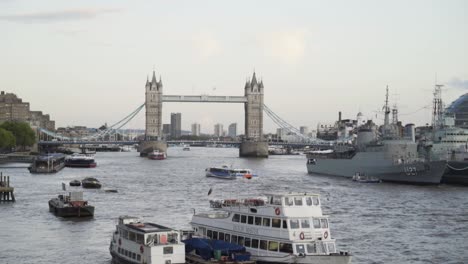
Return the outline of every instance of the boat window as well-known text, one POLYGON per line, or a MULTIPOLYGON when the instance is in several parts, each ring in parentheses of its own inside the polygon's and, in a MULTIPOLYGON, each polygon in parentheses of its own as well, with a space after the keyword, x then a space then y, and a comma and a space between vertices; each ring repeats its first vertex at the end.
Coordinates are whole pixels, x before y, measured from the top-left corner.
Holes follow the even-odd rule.
POLYGON ((168 238, 167 240, 171 243, 177 243, 178 235, 177 233, 170 233, 168 234, 168 238))
POLYGON ((121 234, 123 238, 128 239, 128 231, 127 230, 123 230, 123 232, 121 234))
POLYGON ((247 217, 246 215, 241 215, 241 223, 246 223, 247 217))
POLYGON ((226 233, 225 236, 225 240, 226 242, 230 242, 230 234, 226 233))
POLYGON ((250 208, 250 212, 255 213, 257 213, 257 209, 255 208, 250 208))
POLYGON ((270 227, 270 218, 263 218, 263 226, 270 227))
POLYGON ((253 225, 254 219, 254 217, 252 216, 248 216, 248 220, 247 223, 251 225, 253 225))
POLYGON ((220 240, 224 240, 224 233, 223 232, 219 232, 219 233, 218 239, 220 240))
POLYGON ((283 229, 287 229, 287 220, 283 220, 283 229))
POLYGON ((211 230, 207 230, 207 236, 208 238, 212 238, 212 231, 211 230))
POLYGON ((316 244, 314 243, 312 244, 307 244, 307 252, 310 254, 316 254, 317 252, 316 244))
POLYGON ((280 252, 289 253, 293 253, 293 251, 292 244, 286 243, 280 243, 279 250, 280 252))
POLYGON ((269 251, 278 251, 278 242, 274 241, 269 241, 268 248, 269 251))
POLYGON ((313 197, 313 204, 315 205, 319 205, 319 198, 317 197, 313 197))
POLYGON ((320 228, 321 227, 320 222, 320 220, 316 218, 314 218, 313 221, 314 228, 320 228))
POLYGON ((238 238, 238 244, 242 246, 244 246, 244 237, 240 236, 238 238))
POLYGON ((118 252, 120 255, 121 250, 120 246, 119 248, 118 246, 118 252))
POLYGON ((132 232, 128 232, 129 236, 128 240, 129 238, 129 240, 136 241, 136 234, 132 232))
POLYGON ((141 255, 139 253, 137 256, 137 261, 141 261, 141 255))
POLYGON ((271 204, 276 205, 281 205, 281 197, 276 196, 272 196, 274 197, 271 197, 270 202, 271 204))
POLYGON ((291 229, 298 229, 299 227, 299 220, 290 220, 290 225, 291 229))
POLYGON ((321 219, 321 228, 328 228, 328 220, 326 219, 321 219))
POLYGON ((217 240, 218 238, 218 232, 217 231, 213 231, 213 235, 212 239, 217 240))
POLYGON ((281 219, 273 218, 272 221, 272 227, 275 228, 280 228, 281 226, 281 219))
POLYGON ((163 250, 163 254, 173 254, 173 247, 171 246, 169 247, 164 247, 163 250))
POLYGON ((132 258, 135 259, 136 259, 136 253, 132 253, 132 258))
POLYGON ((136 237, 136 242, 140 244, 142 244, 144 241, 144 235, 142 234, 137 234, 136 237))
POLYGON ((306 197, 306 203, 308 206, 312 206, 312 198, 310 197, 306 197))
POLYGON ((332 243, 327 243, 328 247, 328 252, 331 253, 336 253, 335 245, 332 241, 332 243))
POLYGON ((310 228, 310 223, 308 219, 301 219, 301 228, 310 228))
POLYGON ((296 206, 302 206, 303 202, 302 201, 302 197, 294 197, 294 202, 296 206))
POLYGON ((301 253, 305 254, 305 248, 303 244, 297 244, 296 247, 296 254, 300 254, 301 253))
POLYGON ((231 242, 237 244, 238 240, 238 236, 234 235, 232 235, 231 242))
POLYGON ((265 240, 260 240, 260 249, 265 250, 267 250, 267 241, 265 240))
POLYGON ((293 199, 288 197, 285 197, 285 205, 288 206, 293 206, 293 199))
POLYGON ((262 218, 260 217, 255 217, 255 223, 254 221, 255 225, 261 225, 262 223, 262 218))
POLYGON ((252 239, 251 248, 253 248, 257 249, 259 245, 259 240, 257 239, 252 239))
POLYGON ((247 237, 245 237, 244 246, 247 247, 251 247, 251 238, 247 237))
POLYGON ((234 222, 239 222, 240 216, 239 214, 234 214, 232 220, 234 222))

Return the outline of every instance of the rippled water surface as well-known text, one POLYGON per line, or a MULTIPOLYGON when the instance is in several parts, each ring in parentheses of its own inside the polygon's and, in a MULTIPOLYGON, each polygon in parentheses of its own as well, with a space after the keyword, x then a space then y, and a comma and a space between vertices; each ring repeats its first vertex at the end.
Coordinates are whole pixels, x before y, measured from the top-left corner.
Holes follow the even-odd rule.
MULTIPOLYGON (((349 250, 354 254, 353 263, 468 263, 468 188, 448 185, 434 186, 416 186, 393 184, 360 184, 341 178, 307 175, 304 156, 273 156, 267 159, 252 159, 238 158, 238 149, 193 148, 190 152, 176 147, 168 149, 169 159, 161 161, 154 161, 139 157, 137 152, 99 153, 95 156, 99 167, 92 169, 78 169, 66 168, 57 174, 43 175, 32 175, 25 169, 1 169, 5 175, 10 175, 12 184, 15 188, 16 203, 0 204, 0 263, 65 263, 69 264, 88 263, 110 263, 109 242, 119 215, 133 215, 142 217, 146 220, 176 228, 187 228, 194 208, 197 212, 208 210, 208 200, 214 198, 257 196, 266 192, 302 191, 322 194, 323 213, 331 216, 331 234, 337 241, 338 250, 349 250), (48 200, 61 193, 61 183, 89 176, 97 177, 103 185, 102 190, 84 190, 84 197, 96 207, 94 218, 84 221, 59 218, 48 212, 48 200), (205 177, 204 168, 223 164, 253 169, 260 175, 259 179, 227 181, 205 177), (117 189, 119 193, 106 193, 103 189, 117 189), (210 197, 206 194, 211 187, 214 191, 210 197)), ((81 189, 81 187, 67 187, 71 189, 81 189)))

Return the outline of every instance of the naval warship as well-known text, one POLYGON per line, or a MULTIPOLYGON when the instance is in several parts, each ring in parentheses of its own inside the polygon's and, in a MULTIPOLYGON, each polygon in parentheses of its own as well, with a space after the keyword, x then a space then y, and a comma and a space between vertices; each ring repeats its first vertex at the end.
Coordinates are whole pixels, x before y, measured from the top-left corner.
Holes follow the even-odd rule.
POLYGON ((432 160, 428 158, 419 158, 418 146, 414 139, 414 125, 412 125, 412 138, 404 138, 398 135, 398 130, 395 124, 390 124, 389 119, 390 109, 388 106, 388 87, 384 109, 385 111, 385 120, 380 133, 370 123, 360 128, 357 134, 356 143, 344 145, 335 144, 332 150, 311 151, 307 155, 307 169, 309 174, 317 174, 349 177, 358 174, 376 178, 382 181, 418 184, 439 184, 446 168, 446 160, 432 160))

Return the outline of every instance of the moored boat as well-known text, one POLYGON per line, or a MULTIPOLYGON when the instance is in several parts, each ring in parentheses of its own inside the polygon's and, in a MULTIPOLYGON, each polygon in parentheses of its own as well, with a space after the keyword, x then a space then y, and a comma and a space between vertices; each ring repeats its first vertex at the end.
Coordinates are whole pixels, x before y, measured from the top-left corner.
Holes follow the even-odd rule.
POLYGON ((79 154, 74 154, 70 156, 68 156, 65 160, 65 165, 66 167, 85 168, 93 168, 97 166, 93 155, 79 154))
POLYGON ((157 150, 155 150, 153 151, 147 155, 149 159, 156 160, 163 160, 167 158, 165 157, 167 157, 165 152, 161 152, 157 150))
POLYGON ((109 248, 113 263, 130 264, 138 264, 142 263, 153 264, 168 264, 185 263, 185 246, 181 241, 179 232, 167 227, 152 223, 141 222, 137 217, 124 216, 120 216, 118 224, 112 236, 109 248))
POLYGON ((61 153, 54 153, 52 154, 48 154, 36 156, 33 160, 33 162, 29 168, 28 168, 31 173, 55 173, 59 171, 65 167, 65 155, 61 153))
POLYGON ((81 182, 83 188, 96 188, 98 189, 102 187, 101 183, 96 178, 88 177, 84 179, 81 182))
POLYGON ((190 151, 191 150, 190 145, 184 145, 183 147, 183 151, 190 151))
POLYGON ((221 200, 210 201, 210 206, 216 210, 211 212, 194 214, 191 222, 195 235, 216 240, 222 240, 244 246, 256 262, 285 263, 299 263, 346 264, 351 262, 352 256, 347 252, 337 251, 335 241, 332 237, 328 217, 322 214, 321 205, 319 195, 303 193, 289 193, 285 194, 267 194, 266 197, 256 198, 221 200))
POLYGON ((258 177, 258 175, 253 173, 250 169, 231 169, 231 173, 237 177, 241 177, 249 179, 256 177, 258 177))
POLYGON ((58 198, 54 198, 49 201, 49 211, 54 213, 56 216, 65 217, 86 217, 94 215, 94 206, 89 205, 87 201, 83 200, 83 192, 69 192, 69 195, 58 195, 58 198))

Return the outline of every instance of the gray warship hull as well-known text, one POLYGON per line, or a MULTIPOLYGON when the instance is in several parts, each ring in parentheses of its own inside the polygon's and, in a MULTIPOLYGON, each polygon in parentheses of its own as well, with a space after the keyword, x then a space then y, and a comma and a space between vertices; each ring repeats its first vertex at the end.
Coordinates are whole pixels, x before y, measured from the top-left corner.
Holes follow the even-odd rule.
POLYGON ((384 153, 380 152, 358 152, 351 158, 322 158, 308 155, 307 169, 309 174, 331 175, 334 176, 351 177, 357 173, 363 174, 367 176, 375 177, 383 181, 390 182, 408 183, 415 184, 439 184, 446 169, 446 161, 419 161, 408 163, 403 162, 399 163, 395 163, 390 160, 385 158, 384 153))

